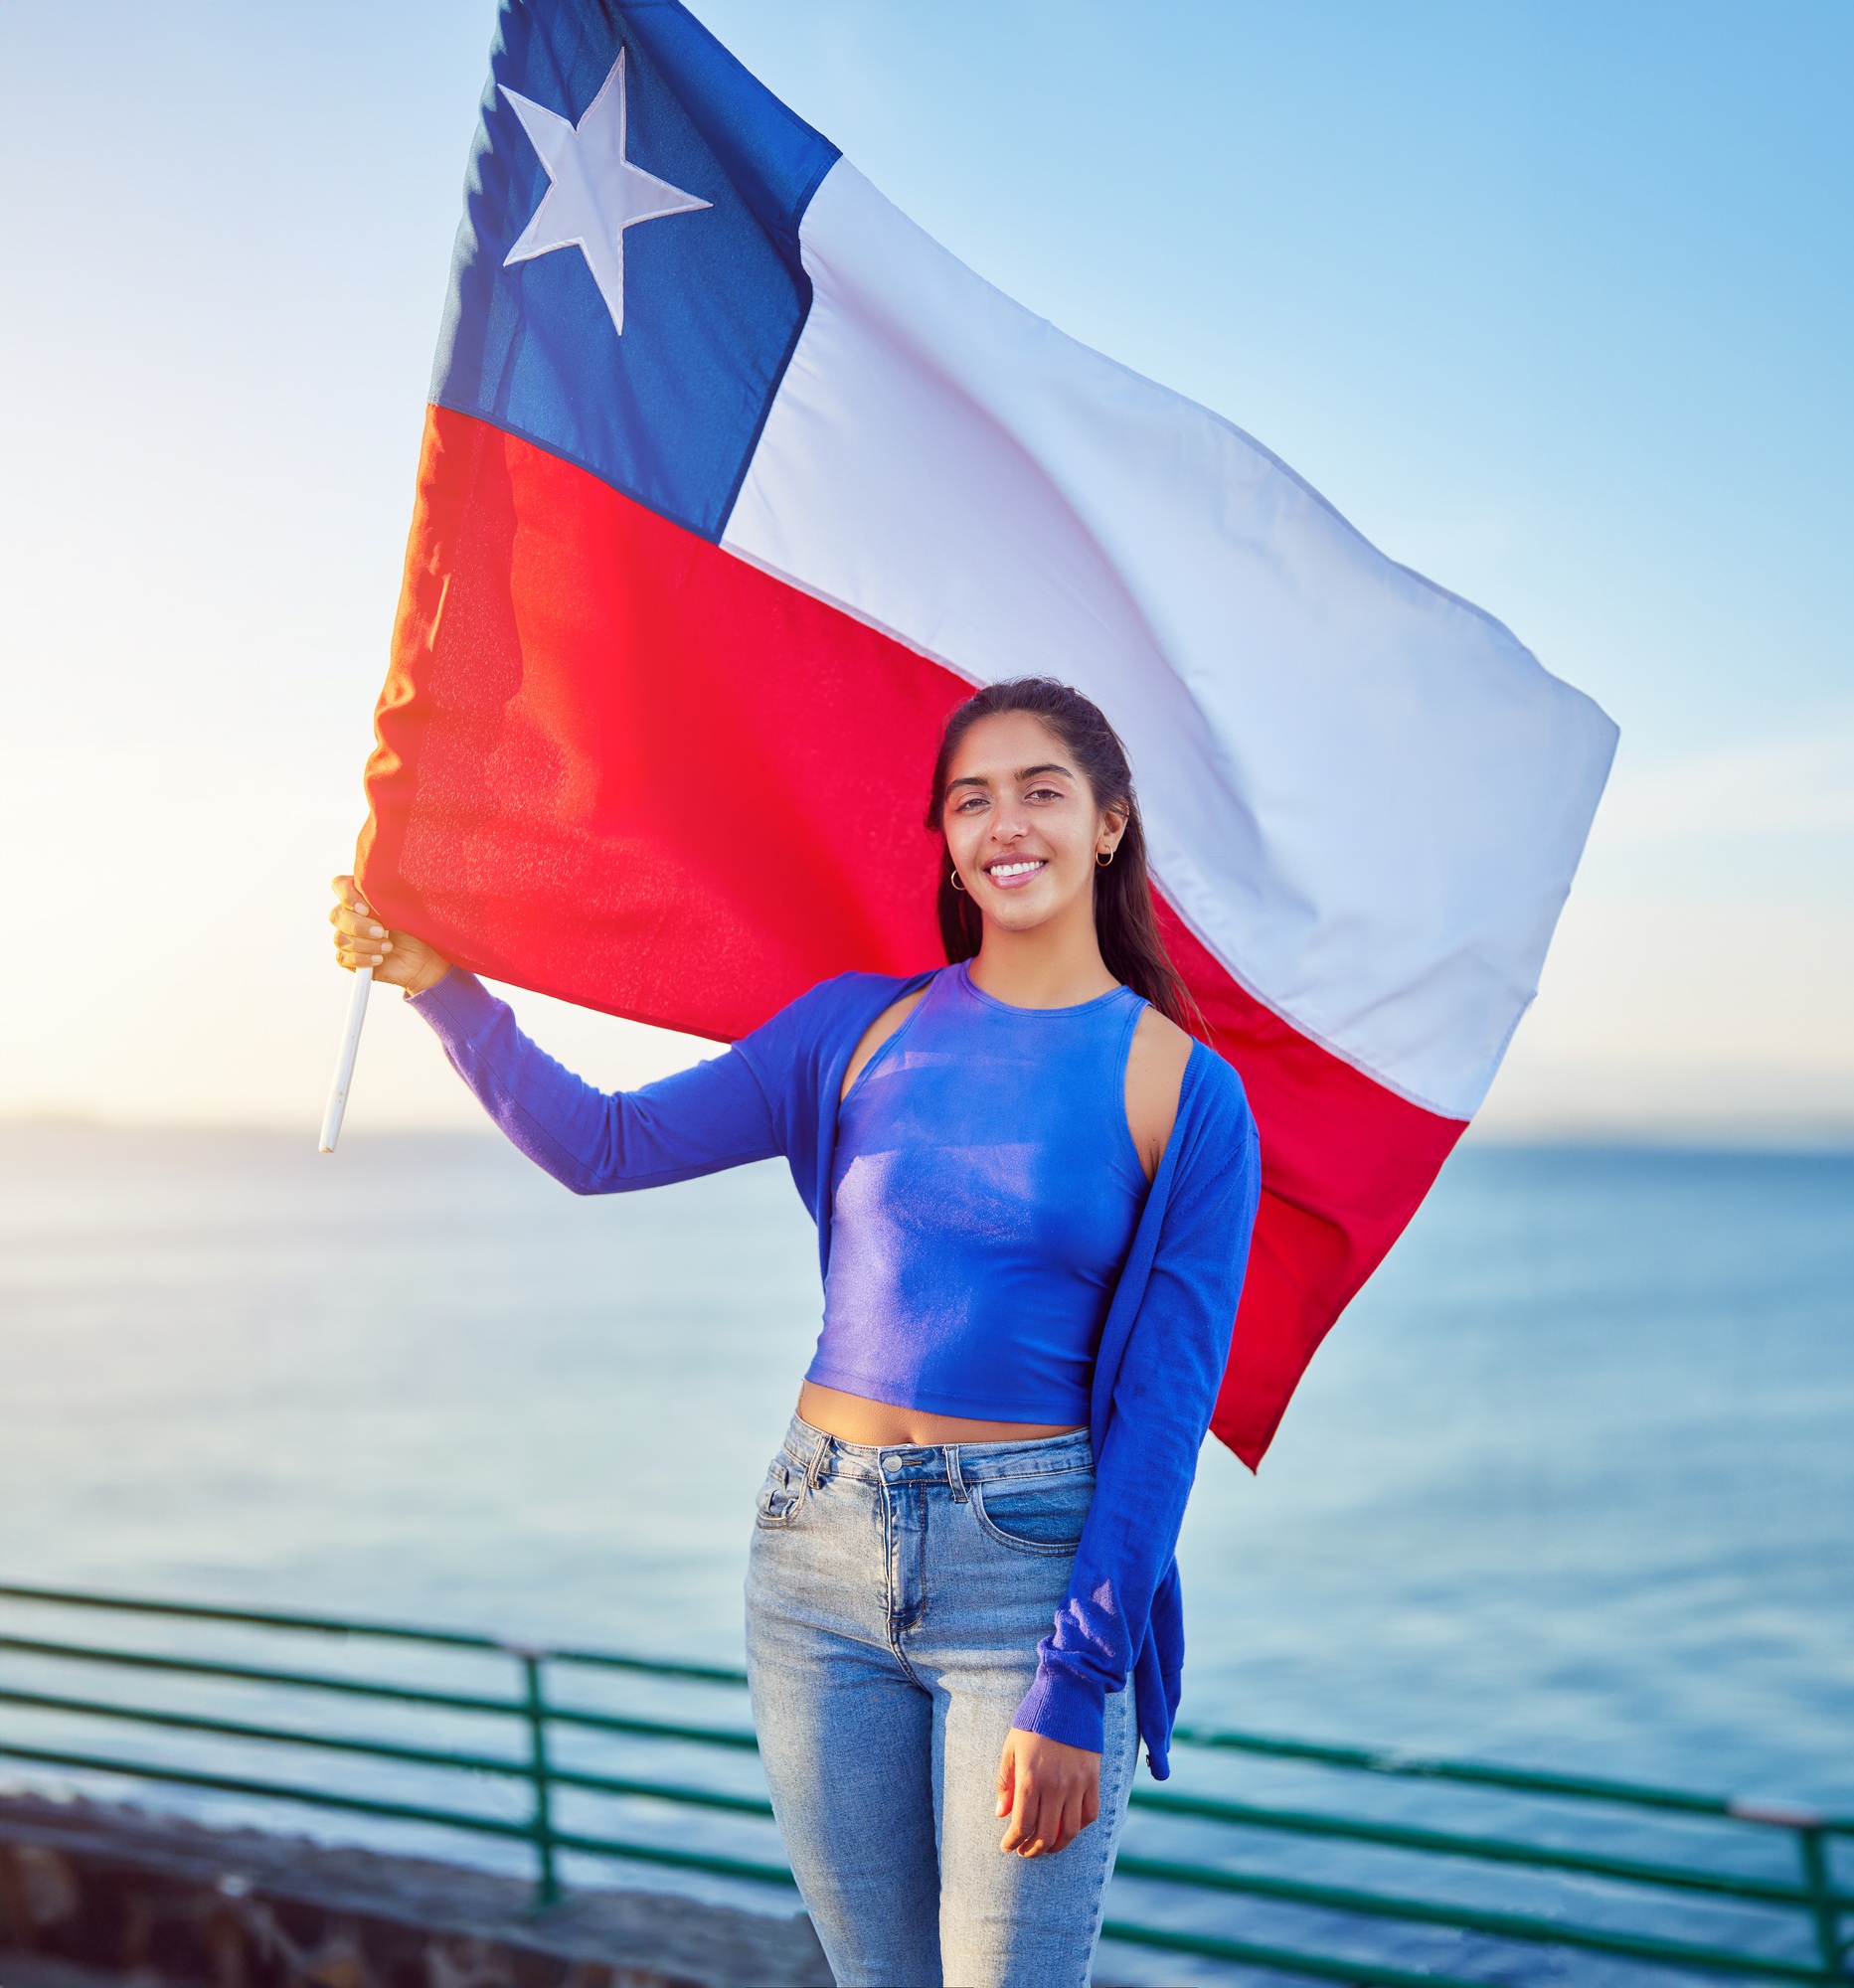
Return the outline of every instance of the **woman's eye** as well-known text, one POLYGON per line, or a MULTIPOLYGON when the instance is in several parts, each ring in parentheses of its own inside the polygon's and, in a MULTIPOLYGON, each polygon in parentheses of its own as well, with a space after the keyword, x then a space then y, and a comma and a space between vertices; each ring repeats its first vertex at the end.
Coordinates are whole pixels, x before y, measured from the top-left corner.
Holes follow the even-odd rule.
POLYGON ((1034 800, 1059 800, 1064 797, 1061 790, 1050 788, 1041 788, 1028 791, 1025 799, 1034 800))

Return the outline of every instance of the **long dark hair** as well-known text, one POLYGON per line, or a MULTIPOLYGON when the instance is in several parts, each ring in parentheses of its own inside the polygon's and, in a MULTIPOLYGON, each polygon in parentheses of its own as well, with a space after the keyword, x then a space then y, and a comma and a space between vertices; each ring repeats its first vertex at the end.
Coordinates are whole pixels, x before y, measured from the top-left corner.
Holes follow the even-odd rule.
POLYGON ((942 854, 935 909, 947 962, 974 958, 981 947, 982 917, 967 894, 953 888, 943 829, 943 805, 952 757, 971 725, 993 715, 1026 713, 1043 723, 1071 753, 1097 806, 1125 812, 1126 822, 1110 866, 1096 869, 1093 910, 1101 957, 1109 973, 1177 1025, 1196 1035, 1205 1034, 1205 1019, 1170 958, 1156 919, 1143 828, 1125 746, 1099 708, 1078 691, 1051 678, 1031 677, 997 683, 980 690, 948 716, 935 761, 926 826, 940 837, 942 854))

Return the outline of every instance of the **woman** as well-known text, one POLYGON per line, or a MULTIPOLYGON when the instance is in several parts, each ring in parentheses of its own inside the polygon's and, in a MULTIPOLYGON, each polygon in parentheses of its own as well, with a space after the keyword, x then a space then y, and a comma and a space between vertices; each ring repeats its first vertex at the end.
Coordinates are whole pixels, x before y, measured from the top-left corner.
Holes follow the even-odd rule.
POLYGON ((1233 1070, 1185 1032, 1194 1010, 1158 936, 1131 774, 1119 740, 1092 702, 1038 678, 983 689, 950 716, 933 773, 927 824, 944 842, 937 911, 948 966, 908 980, 854 973, 820 984, 716 1060, 632 1093, 604 1096, 558 1068, 519 1033, 508 1008, 411 934, 377 924, 348 877, 337 880, 337 957, 405 990, 512 1141, 577 1192, 621 1192, 783 1153, 820 1228, 825 1319, 789 1429, 758 1496, 748 1583, 748 1645, 755 1714, 775 1810, 805 1901, 838 1983, 884 1988, 1068 1988, 1087 1981, 1139 1738, 1162 1777, 1183 1655, 1174 1545, 1228 1350, 1255 1210, 1259 1169, 1254 1124, 1233 1070))

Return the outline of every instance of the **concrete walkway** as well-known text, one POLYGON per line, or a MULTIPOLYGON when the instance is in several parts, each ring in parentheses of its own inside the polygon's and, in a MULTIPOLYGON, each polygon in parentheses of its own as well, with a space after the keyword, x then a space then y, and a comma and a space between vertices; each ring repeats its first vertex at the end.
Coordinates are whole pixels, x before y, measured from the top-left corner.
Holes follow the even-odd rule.
POLYGON ((0 1797, 0 1988, 154 1988, 212 1982, 267 1982, 279 1988, 827 1988, 831 1978, 807 1918, 793 1909, 770 1916, 644 1891, 585 1891, 536 1915, 527 1884, 452 1866, 242 1830, 218 1831, 102 1803, 0 1797))
POLYGON ((0 1950, 0 1988, 156 1988, 149 1977, 111 1974, 48 1956, 12 1950, 0 1950))

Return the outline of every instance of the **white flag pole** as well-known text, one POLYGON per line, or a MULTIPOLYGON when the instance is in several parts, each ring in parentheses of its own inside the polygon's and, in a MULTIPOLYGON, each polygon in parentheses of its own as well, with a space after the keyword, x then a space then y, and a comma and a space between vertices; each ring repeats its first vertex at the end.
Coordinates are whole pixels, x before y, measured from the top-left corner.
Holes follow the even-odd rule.
POLYGON ((334 1152, 340 1133, 373 979, 373 967, 369 965, 356 969, 335 1073, 321 1128, 318 1151, 325 1154, 334 1152))

